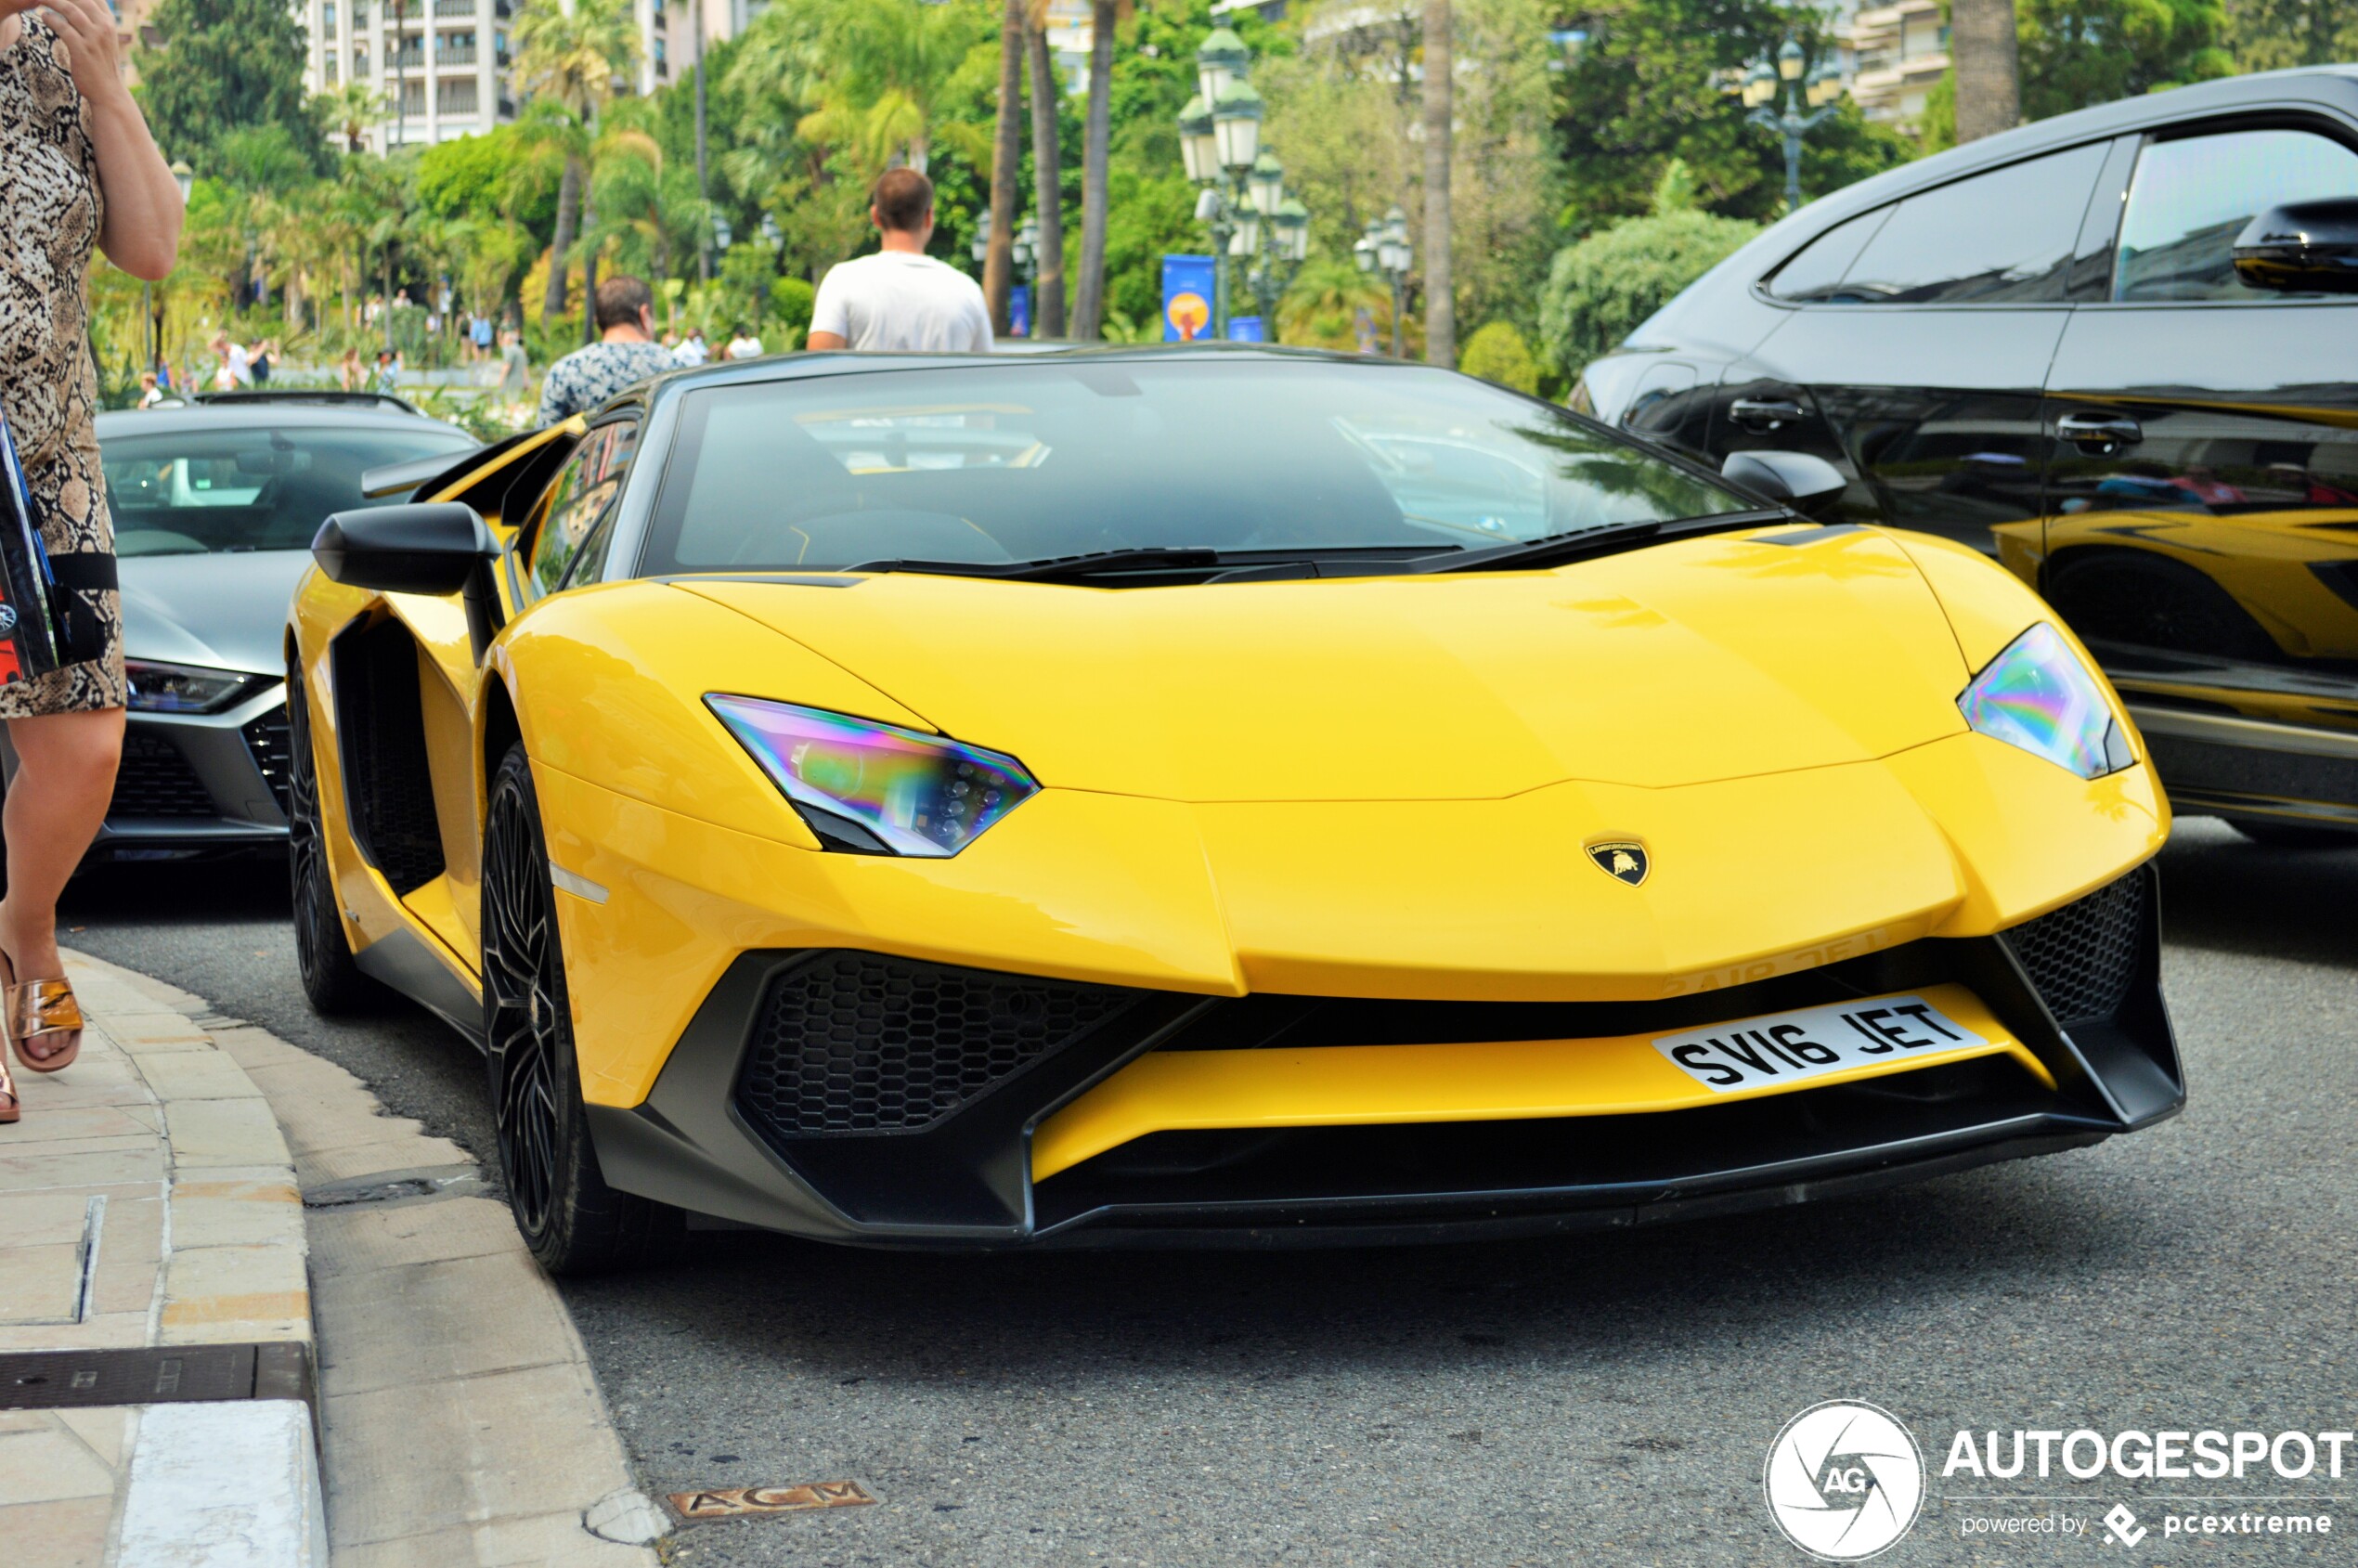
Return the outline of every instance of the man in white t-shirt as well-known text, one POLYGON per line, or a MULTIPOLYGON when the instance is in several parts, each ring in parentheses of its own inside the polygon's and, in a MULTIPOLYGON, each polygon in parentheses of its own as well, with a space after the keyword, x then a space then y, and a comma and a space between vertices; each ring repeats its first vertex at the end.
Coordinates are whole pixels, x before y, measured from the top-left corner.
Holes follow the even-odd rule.
POLYGON ((849 348, 861 351, 990 352, 994 344, 990 317, 981 289, 969 276, 924 253, 935 227, 933 187, 922 173, 901 167, 885 172, 873 189, 870 215, 880 234, 880 253, 838 265, 828 271, 817 292, 807 347, 815 351, 849 348))

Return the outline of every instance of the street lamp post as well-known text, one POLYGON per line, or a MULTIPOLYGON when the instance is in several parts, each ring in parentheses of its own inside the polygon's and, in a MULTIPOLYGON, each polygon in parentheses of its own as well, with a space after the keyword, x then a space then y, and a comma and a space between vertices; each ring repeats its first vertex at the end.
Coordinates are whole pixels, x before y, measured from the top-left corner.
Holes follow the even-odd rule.
POLYGON ((1805 73, 1805 50, 1794 38, 1788 34, 1772 58, 1765 53, 1755 58, 1746 68, 1717 74, 1722 93, 1739 98, 1749 110, 1747 121, 1781 137, 1784 158, 1786 211, 1796 211, 1801 204, 1800 161, 1805 136, 1833 113, 1847 90, 1831 61, 1823 59, 1805 73), (1781 81, 1784 88, 1781 110, 1774 105, 1781 81))
POLYGON ((1414 262, 1405 213, 1395 204, 1382 219, 1369 219, 1362 239, 1354 244, 1354 258, 1362 273, 1382 277, 1389 285, 1392 298, 1392 354, 1396 359, 1403 356, 1403 335, 1404 287, 1414 262))
POLYGON ((1177 122, 1186 177, 1200 187, 1194 216, 1210 227, 1214 263, 1212 334, 1217 341, 1227 335, 1231 261, 1247 266, 1245 281, 1260 307, 1264 335, 1273 336, 1276 306, 1306 255, 1310 214, 1307 207, 1286 192, 1281 162, 1260 144, 1263 100, 1246 78, 1251 54, 1233 30, 1218 28, 1197 51, 1198 94, 1183 110, 1177 122))
MULTIPOLYGON (((143 279, 142 287, 143 317, 148 340, 148 366, 152 372, 162 368, 162 317, 153 305, 153 283, 143 279)), ((194 171, 185 160, 177 160, 169 168, 185 211, 192 194, 194 171)))

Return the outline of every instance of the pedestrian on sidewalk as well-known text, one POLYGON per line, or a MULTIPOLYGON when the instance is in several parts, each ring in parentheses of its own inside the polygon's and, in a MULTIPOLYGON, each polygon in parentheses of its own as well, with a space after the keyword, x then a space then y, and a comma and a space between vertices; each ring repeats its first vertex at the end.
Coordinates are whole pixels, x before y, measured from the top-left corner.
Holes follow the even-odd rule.
POLYGON ((548 425, 597 407, 628 386, 674 368, 673 356, 654 339, 651 289, 642 279, 618 274, 600 282, 596 296, 596 319, 602 340, 564 356, 550 368, 544 382, 538 417, 539 424, 548 425))
POLYGON ((833 266, 818 287, 807 348, 815 351, 849 348, 864 351, 991 352, 993 341, 988 307, 979 286, 969 276, 924 253, 935 228, 933 187, 925 175, 906 167, 887 171, 873 187, 870 217, 879 231, 880 252, 833 266))
MULTIPOLYGON (((94 421, 98 394, 88 343, 87 274, 94 246, 132 276, 159 281, 173 270, 184 211, 177 188, 122 75, 115 22, 104 0, 0 0, 0 282, 11 303, 0 316, 0 399, 59 593, 61 667, 0 686, 0 710, 19 761, 1 815, 8 883, 0 909, 0 1017, 19 1064, 34 1072, 58 1071, 79 1054, 83 1020, 56 944, 56 900, 102 823, 121 757, 127 697, 112 532, 94 421)), ((0 1123, 19 1119, 15 1088, 0 1056, 0 1123)))

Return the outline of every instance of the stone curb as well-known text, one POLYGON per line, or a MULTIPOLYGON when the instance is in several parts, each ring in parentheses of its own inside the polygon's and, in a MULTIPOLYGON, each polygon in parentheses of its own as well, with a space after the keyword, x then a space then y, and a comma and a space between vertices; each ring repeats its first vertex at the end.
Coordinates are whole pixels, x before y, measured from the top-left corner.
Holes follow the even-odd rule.
POLYGON ((91 973, 174 1003, 186 1029, 193 1018, 263 1099, 282 1132, 308 1243, 309 1298, 317 1326, 318 1387, 328 1538, 336 1568, 644 1568, 659 1561, 651 1545, 667 1527, 662 1512, 640 1493, 564 1301, 526 1251, 504 1203, 486 1199, 472 1157, 451 1141, 424 1134, 415 1121, 390 1117, 352 1073, 256 1028, 216 1016, 203 1001, 129 971, 90 963, 91 973))
MULTIPOLYGON (((89 1021, 83 1061, 54 1080, 19 1073, 27 1119, 0 1141, 0 1243, 8 1253, 0 1297, 0 1349, 29 1352, 314 1341, 305 1230, 292 1154, 263 1092, 209 1034, 210 1008, 199 998, 69 952, 68 970, 89 1021)), ((311 1406, 292 1400, 0 1412, 0 1526, 11 1561, 153 1568, 323 1568, 329 1559, 311 1406)))

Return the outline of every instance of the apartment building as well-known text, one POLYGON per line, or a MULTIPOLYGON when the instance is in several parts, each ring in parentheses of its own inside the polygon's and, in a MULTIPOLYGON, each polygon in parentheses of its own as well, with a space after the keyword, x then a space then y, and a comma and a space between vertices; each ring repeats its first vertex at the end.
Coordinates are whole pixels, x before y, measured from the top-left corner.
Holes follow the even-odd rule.
MULTIPOLYGON (((304 79, 310 91, 333 91, 347 81, 366 83, 393 112, 369 134, 372 150, 439 142, 482 132, 515 119, 520 96, 513 80, 513 26, 521 0, 298 0, 309 35, 304 79)), ((624 90, 649 94, 692 73, 698 47, 698 25, 706 45, 733 35, 747 20, 747 0, 634 0, 641 42, 638 75, 624 90)))
POLYGON ((1949 27, 1944 23, 1938 0, 1899 0, 1898 4, 1860 8, 1850 22, 1849 40, 1857 64, 1850 89, 1866 118, 1912 130, 1921 123, 1929 92, 1950 69, 1949 27))

